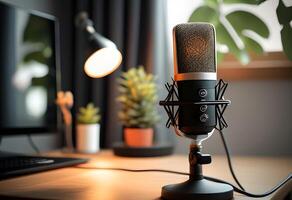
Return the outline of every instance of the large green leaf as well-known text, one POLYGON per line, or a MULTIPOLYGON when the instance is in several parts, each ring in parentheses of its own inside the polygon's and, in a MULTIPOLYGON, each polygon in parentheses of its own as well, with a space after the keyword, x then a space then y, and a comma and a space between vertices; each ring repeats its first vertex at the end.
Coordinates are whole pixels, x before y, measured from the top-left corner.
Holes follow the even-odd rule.
POLYGON ((246 35, 244 31, 247 30, 252 31, 265 38, 268 38, 270 33, 268 28, 266 24, 259 18, 255 15, 251 13, 244 11, 236 11, 229 13, 226 17, 226 18, 232 26, 239 36, 244 44, 245 47, 247 51, 252 51, 256 53, 261 54, 263 51, 263 49, 259 43, 248 35, 246 35))
POLYGON ((285 24, 287 25, 284 25, 281 31, 281 37, 283 49, 285 53, 289 60, 292 60, 292 29, 289 24, 285 24))
POLYGON ((205 22, 212 23, 215 27, 218 24, 219 20, 219 13, 214 9, 208 6, 202 6, 198 8, 191 14, 191 15, 188 21, 195 22, 205 22))
POLYGON ((269 34, 269 30, 267 26, 260 18, 253 14, 249 12, 243 11, 234 11, 225 16, 227 20, 228 20, 235 30, 239 35, 242 35, 244 30, 250 30, 265 38, 268 38, 270 33, 269 34))
POLYGON ((292 6, 288 7, 286 7, 282 1, 283 0, 279 0, 279 3, 277 8, 276 11, 279 23, 283 25, 283 27, 281 31, 281 38, 283 49, 283 50, 288 58, 288 59, 292 60, 292 29, 290 25, 292 18, 292 6))
MULTIPOLYGON (((204 5, 196 9, 192 14, 189 19, 190 22, 205 22, 212 23, 216 29, 216 33, 217 43, 227 46, 230 53, 234 55, 242 64, 247 64, 250 60, 248 53, 248 51, 253 51, 259 54, 263 52, 262 46, 250 35, 245 31, 251 31, 255 33, 264 38, 269 38, 269 30, 264 21, 255 15, 247 11, 238 10, 230 13, 226 15, 220 8, 223 4, 247 4, 258 5, 266 0, 205 0, 204 5), (235 41, 239 39, 241 41, 235 41), (242 42, 243 46, 240 45, 242 42)), ((223 54, 217 51, 217 59, 218 63, 222 60, 223 54)))
POLYGON ((218 43, 227 45, 228 48, 230 53, 234 54, 239 61, 243 64, 247 64, 249 61, 249 57, 247 53, 244 49, 240 49, 226 27, 222 24, 221 23, 216 26, 216 36, 218 43))
POLYGON ((289 24, 292 19, 292 6, 288 7, 286 7, 282 1, 283 0, 279 0, 279 3, 277 8, 276 11, 279 23, 283 25, 285 24, 289 24))

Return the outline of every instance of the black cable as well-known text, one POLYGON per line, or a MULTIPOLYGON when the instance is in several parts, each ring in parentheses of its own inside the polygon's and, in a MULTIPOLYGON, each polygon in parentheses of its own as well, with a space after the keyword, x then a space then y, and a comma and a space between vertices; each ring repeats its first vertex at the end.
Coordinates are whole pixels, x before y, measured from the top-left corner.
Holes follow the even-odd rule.
MULTIPOLYGON (((216 178, 205 176, 203 177, 207 180, 212 181, 219 183, 222 183, 230 185, 234 190, 236 192, 247 196, 256 198, 265 197, 273 193, 281 187, 286 183, 292 178, 292 174, 290 174, 290 175, 281 181, 280 183, 270 190, 269 191, 262 194, 255 194, 244 191, 242 189, 238 188, 232 184, 222 180, 216 178)), ((74 168, 83 169, 105 170, 114 170, 118 171, 135 172, 160 172, 176 174, 183 175, 189 175, 189 173, 174 171, 170 170, 154 169, 133 169, 119 168, 115 168, 95 167, 88 167, 74 166, 74 168)))
POLYGON ((37 147, 32 138, 30 134, 28 134, 27 137, 29 142, 31 146, 38 155, 40 152, 39 148, 37 147))
POLYGON ((2 143, 2 137, 0 135, 0 146, 2 143))
POLYGON ((231 184, 221 180, 216 179, 209 177, 208 176, 209 180, 213 179, 213 181, 217 182, 225 183, 230 185, 235 189, 233 190, 239 193, 250 197, 254 197, 256 198, 263 197, 267 196, 271 194, 277 190, 283 185, 287 182, 292 178, 292 175, 290 174, 288 175, 286 179, 284 179, 276 186, 269 191, 265 193, 261 194, 254 194, 246 192, 238 180, 233 169, 232 163, 231 161, 231 157, 228 146, 226 142, 224 134, 222 130, 216 128, 218 131, 222 141, 226 154, 230 171, 235 181, 240 188, 240 189, 231 184), (216 180, 218 181, 215 181, 216 180))
POLYGON ((114 168, 108 167, 110 168, 104 167, 106 168, 102 167, 86 167, 74 166, 74 168, 85 169, 89 169, 106 170, 113 170, 118 171, 135 172, 160 172, 176 174, 183 175, 189 175, 189 173, 173 171, 171 170, 154 169, 135 169, 119 168, 114 168))
POLYGON ((229 183, 225 181, 218 179, 210 177, 208 177, 204 176, 205 179, 216 182, 220 183, 224 183, 229 185, 232 186, 235 192, 245 195, 249 197, 259 198, 268 196, 269 195, 273 193, 283 186, 285 184, 291 179, 292 179, 292 174, 289 174, 289 175, 274 187, 268 191, 262 194, 255 194, 244 191, 229 183))
POLYGON ((226 154, 228 163, 228 166, 232 175, 233 178, 241 190, 245 191, 244 187, 241 185, 235 174, 232 163, 231 158, 231 157, 228 146, 227 145, 224 134, 223 134, 222 130, 216 128, 218 131, 222 141, 226 154))

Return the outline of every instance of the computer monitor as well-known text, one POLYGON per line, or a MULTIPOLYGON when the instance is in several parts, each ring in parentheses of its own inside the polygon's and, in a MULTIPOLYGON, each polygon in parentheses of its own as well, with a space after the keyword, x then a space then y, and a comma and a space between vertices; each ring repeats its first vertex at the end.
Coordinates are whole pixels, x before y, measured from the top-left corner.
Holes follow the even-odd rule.
POLYGON ((49 15, 16 7, 12 5, 0 2, 0 136, 4 135, 23 134, 40 133, 57 132, 60 119, 55 101, 57 91, 60 86, 59 67, 57 22, 55 18, 49 15))

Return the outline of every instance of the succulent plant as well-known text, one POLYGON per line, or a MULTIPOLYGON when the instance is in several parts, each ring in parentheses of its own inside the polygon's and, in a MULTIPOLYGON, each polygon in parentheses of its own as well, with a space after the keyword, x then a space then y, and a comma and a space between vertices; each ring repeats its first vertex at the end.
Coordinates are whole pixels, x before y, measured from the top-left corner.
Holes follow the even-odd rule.
POLYGON ((81 124, 94 124, 99 122, 101 118, 101 117, 99 113, 99 108, 94 106, 94 104, 92 103, 88 103, 86 107, 80 107, 77 116, 77 122, 81 124))
POLYGON ((147 74, 142 66, 137 67, 139 68, 133 68, 122 74, 118 81, 119 85, 118 89, 120 94, 116 100, 121 103, 122 107, 121 111, 118 114, 119 119, 125 127, 136 128, 148 128, 152 127, 159 121, 160 117, 158 114, 156 107, 157 95, 157 87, 155 83, 155 77, 151 74, 147 74))

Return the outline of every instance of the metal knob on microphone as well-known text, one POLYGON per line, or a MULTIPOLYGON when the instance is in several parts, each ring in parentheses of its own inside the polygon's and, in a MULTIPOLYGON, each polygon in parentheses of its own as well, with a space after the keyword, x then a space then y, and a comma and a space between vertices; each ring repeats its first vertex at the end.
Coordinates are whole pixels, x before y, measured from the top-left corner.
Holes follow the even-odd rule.
POLYGON ((158 103, 163 106, 169 118, 166 124, 167 127, 173 126, 177 135, 186 137, 192 139, 189 156, 190 172, 189 180, 179 184, 169 185, 162 187, 162 198, 165 199, 175 200, 184 199, 184 200, 193 199, 208 200, 206 199, 219 200, 228 200, 233 198, 233 188, 227 184, 217 183, 204 179, 202 172, 202 165, 211 163, 211 155, 200 153, 201 147, 201 142, 211 136, 215 128, 221 130, 227 127, 227 124, 223 117, 223 114, 230 101, 223 98, 224 93, 228 85, 222 79, 216 84, 217 79, 215 37, 215 30, 212 24, 198 23, 188 23, 186 24, 180 24, 174 27, 173 31, 174 55, 174 79, 171 84, 167 83, 166 87, 168 94, 164 101, 158 103))

